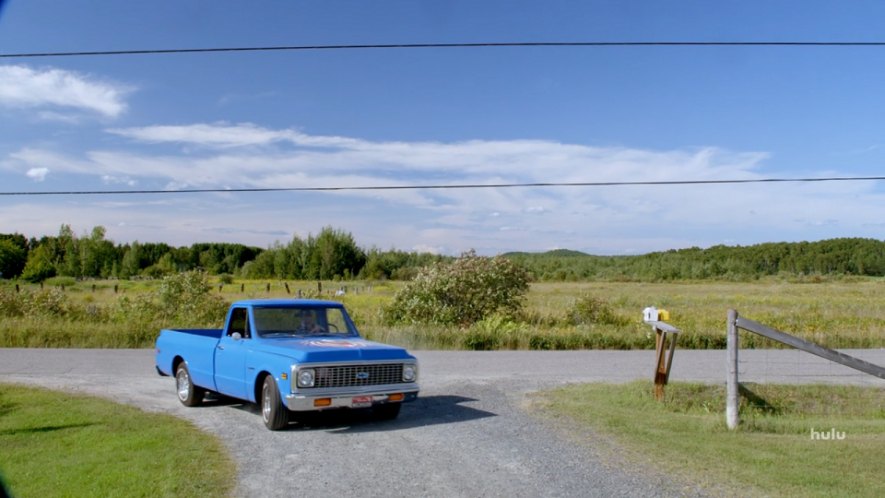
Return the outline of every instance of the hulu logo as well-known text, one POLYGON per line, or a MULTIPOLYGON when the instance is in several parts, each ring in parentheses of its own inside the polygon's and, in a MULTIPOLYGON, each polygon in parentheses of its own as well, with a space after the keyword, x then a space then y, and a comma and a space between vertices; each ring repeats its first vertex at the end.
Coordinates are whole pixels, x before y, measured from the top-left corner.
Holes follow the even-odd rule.
POLYGON ((844 431, 840 432, 836 431, 836 429, 832 428, 828 431, 817 431, 813 428, 811 428, 811 440, 818 440, 827 441, 838 440, 842 440, 846 439, 846 434, 844 431))

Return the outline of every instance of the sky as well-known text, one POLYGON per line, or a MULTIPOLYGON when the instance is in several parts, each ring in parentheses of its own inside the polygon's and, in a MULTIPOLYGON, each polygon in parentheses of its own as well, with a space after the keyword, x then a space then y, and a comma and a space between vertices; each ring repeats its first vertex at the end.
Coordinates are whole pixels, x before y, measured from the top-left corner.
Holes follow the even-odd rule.
MULTIPOLYGON (((728 180, 885 176, 885 47, 657 47, 540 47, 283 51, 187 54, 0 58, 0 192, 217 189, 540 183, 728 180)), ((100 224, 116 244, 136 241, 189 245, 195 242, 234 242, 266 248, 331 227, 351 233, 360 246, 455 255, 474 248, 480 254, 568 249, 603 255, 636 254, 669 249, 852 237, 882 238, 885 233, 885 181, 660 186, 187 193, 116 195, 0 195, 0 233, 21 233, 29 237, 57 234, 62 223, 84 235, 100 224)), ((0 11, 0 54, 118 50, 368 44, 611 41, 881 41, 885 2, 788 1, 385 1, 120 1, 9 0, 0 11)))

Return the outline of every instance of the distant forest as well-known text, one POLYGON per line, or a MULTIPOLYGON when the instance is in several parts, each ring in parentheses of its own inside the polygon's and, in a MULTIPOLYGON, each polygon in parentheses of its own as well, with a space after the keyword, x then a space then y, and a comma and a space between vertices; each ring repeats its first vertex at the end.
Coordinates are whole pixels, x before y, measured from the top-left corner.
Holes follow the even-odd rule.
MULTIPOLYGON (((57 236, 30 238, 20 234, 0 234, 0 278, 38 282, 57 276, 79 278, 158 278, 170 273, 200 269, 214 275, 228 275, 254 279, 331 280, 370 279, 409 280, 422 267, 452 258, 433 254, 359 247, 350 233, 326 226, 317 236, 295 237, 286 244, 278 243, 265 249, 230 243, 199 243, 186 247, 173 247, 164 243, 145 243, 117 244, 105 238, 106 230, 101 225, 78 237, 69 225, 62 225, 57 236)), ((836 275, 885 276, 885 241, 859 238, 841 238, 816 242, 768 243, 742 247, 719 246, 673 250, 633 256, 596 256, 574 251, 558 250, 541 253, 509 253, 502 255, 522 265, 539 281, 579 281, 596 280, 617 281, 724 280, 747 280, 769 275, 836 275)))
POLYGON ((767 243, 749 246, 714 246, 706 249, 694 248, 665 251, 633 256, 594 256, 574 251, 558 250, 542 253, 509 253, 504 255, 528 268, 537 280, 552 281, 582 281, 587 280, 634 281, 702 280, 706 279, 729 280, 745 280, 774 275, 793 275, 797 276, 822 275, 885 276, 885 241, 859 238, 839 238, 815 242, 767 243))

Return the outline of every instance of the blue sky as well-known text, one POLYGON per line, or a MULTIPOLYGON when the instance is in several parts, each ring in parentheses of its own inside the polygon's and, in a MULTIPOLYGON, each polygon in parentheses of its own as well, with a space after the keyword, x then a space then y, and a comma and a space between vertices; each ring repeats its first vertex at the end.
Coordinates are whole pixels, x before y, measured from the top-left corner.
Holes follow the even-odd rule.
MULTIPOLYGON (((508 48, 271 52, 0 59, 0 191, 309 187, 435 184, 740 179, 782 177, 883 176, 885 155, 885 47, 622 47, 618 48, 508 48)), ((568 248, 598 254, 628 254, 685 247, 850 237, 884 238, 885 194, 882 181, 833 183, 533 189, 183 194, 108 196, 0 196, 0 233, 55 234, 64 222, 81 234, 100 224, 114 242, 157 241, 180 245, 208 241, 236 242, 264 247, 331 226, 351 232, 361 246, 457 254, 472 248, 483 254, 568 248)), ((881 41, 885 4, 878 2, 537 1, 157 2, 10 0, 0 12, 0 53, 298 45, 555 41, 881 41)))

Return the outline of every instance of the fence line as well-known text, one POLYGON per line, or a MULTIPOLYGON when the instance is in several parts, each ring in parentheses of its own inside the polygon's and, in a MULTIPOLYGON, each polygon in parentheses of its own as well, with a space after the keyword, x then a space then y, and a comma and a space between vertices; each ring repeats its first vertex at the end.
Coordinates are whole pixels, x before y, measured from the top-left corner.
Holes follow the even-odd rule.
POLYGON ((877 377, 885 380, 885 368, 805 340, 800 338, 765 326, 757 322, 737 316, 735 327, 758 334, 798 349, 877 377))
POLYGON ((728 367, 726 398, 726 423, 730 430, 736 428, 739 422, 738 404, 739 400, 739 360, 738 356, 739 344, 738 330, 742 329, 768 338, 825 359, 885 380, 885 368, 840 352, 819 345, 789 334, 776 330, 751 320, 740 317, 736 310, 728 310, 727 329, 727 369, 728 367))

